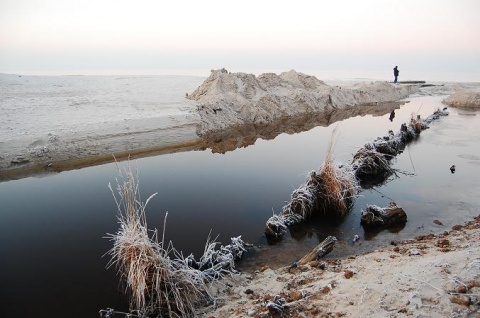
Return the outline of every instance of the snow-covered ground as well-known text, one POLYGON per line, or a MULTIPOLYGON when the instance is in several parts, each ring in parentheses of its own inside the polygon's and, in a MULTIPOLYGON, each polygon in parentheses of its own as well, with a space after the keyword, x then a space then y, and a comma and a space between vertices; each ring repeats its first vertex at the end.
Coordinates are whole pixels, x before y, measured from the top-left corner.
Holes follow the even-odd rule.
POLYGON ((204 79, 198 77, 176 76, 53 76, 24 76, 0 74, 0 85, 1 89, 0 100, 1 113, 0 122, 0 134, 4 143, 11 142, 20 139, 29 139, 42 138, 46 136, 83 133, 98 129, 104 125, 121 124, 124 128, 129 129, 129 122, 140 119, 165 117, 182 115, 187 116, 194 107, 192 102, 185 98, 185 94, 194 90, 204 79))
POLYGON ((196 113, 195 103, 185 98, 186 94, 194 90, 204 79, 200 77, 182 76, 27 76, 0 74, 0 156, 1 168, 9 167, 12 161, 32 160, 31 155, 38 157, 54 156, 61 160, 99 154, 97 150, 88 150, 89 147, 101 146, 113 153, 133 147, 150 147, 152 139, 160 139, 166 142, 186 133, 190 139, 195 133, 194 125, 198 121, 196 113), (77 148, 82 152, 77 156, 68 155, 77 148), (134 136, 145 133, 145 143, 134 136), (189 125, 188 134, 184 131, 189 125), (180 129, 181 133, 173 132, 180 129))

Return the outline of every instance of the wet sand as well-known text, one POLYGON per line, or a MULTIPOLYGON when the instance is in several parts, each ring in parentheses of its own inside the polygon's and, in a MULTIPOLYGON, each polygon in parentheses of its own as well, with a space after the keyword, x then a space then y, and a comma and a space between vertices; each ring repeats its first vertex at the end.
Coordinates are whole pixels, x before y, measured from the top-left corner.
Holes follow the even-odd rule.
MULTIPOLYGON (((36 175, 55 173, 113 162, 116 160, 120 161, 130 158, 139 158, 183 151, 201 150, 205 143, 195 134, 195 124, 185 124, 187 125, 166 129, 155 129, 148 131, 143 130, 134 132, 114 133, 100 135, 93 133, 83 136, 64 136, 55 140, 39 143, 33 148, 29 145, 18 143, 9 148, 9 154, 4 156, 0 157, 0 181, 4 181, 36 175)), ((146 119, 145 124, 150 120, 146 119)))
POLYGON ((417 235, 414 239, 398 242, 392 242, 390 246, 362 255, 345 258, 314 261, 307 265, 289 266, 274 270, 268 267, 263 267, 252 273, 243 273, 230 278, 226 284, 211 289, 217 298, 217 308, 211 307, 199 311, 199 316, 206 317, 392 317, 480 317, 480 215, 463 225, 456 225, 440 234, 417 235))

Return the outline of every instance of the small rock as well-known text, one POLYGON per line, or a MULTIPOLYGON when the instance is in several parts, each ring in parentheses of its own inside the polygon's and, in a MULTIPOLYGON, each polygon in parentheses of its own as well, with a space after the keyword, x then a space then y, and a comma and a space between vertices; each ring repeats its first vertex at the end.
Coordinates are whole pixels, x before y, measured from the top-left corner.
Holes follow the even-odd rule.
POLYGON ((308 262, 308 265, 311 267, 318 267, 319 263, 319 261, 315 260, 308 262))
POLYGON ((420 255, 422 254, 420 250, 416 248, 411 248, 413 249, 408 250, 408 255, 411 256, 420 255))
POLYGON ((253 309, 251 310, 249 310, 247 314, 248 314, 249 317, 252 317, 256 315, 257 313, 257 311, 253 309))
POLYGON ((465 306, 469 306, 471 302, 471 301, 470 297, 466 296, 455 296, 451 298, 451 302, 454 303, 465 306))
POLYGON ((324 294, 326 294, 330 292, 331 288, 328 286, 326 286, 322 288, 321 292, 324 294))
POLYGON ((303 298, 303 294, 299 291, 295 290, 290 293, 290 298, 294 301, 295 301, 299 300, 303 298))
POLYGON ((453 230, 457 231, 462 229, 462 226, 460 225, 455 225, 452 227, 452 231, 453 230))
POLYGON ((436 219, 432 222, 438 225, 443 226, 443 223, 440 221, 436 219))
POLYGON ((462 285, 458 285, 455 289, 455 292, 458 293, 462 293, 462 294, 467 292, 468 290, 466 286, 462 285))
POLYGON ((448 239, 441 239, 437 241, 437 246, 442 248, 445 247, 449 246, 450 244, 448 239))
POLYGON ((248 295, 249 295, 254 293, 255 292, 251 289, 247 289, 243 292, 248 295))
POLYGON ((467 282, 467 285, 468 289, 475 287, 480 287, 480 281, 475 280, 471 280, 467 282))
POLYGON ((344 273, 344 275, 346 279, 351 279, 349 278, 353 277, 354 274, 353 271, 349 270, 345 270, 344 273))

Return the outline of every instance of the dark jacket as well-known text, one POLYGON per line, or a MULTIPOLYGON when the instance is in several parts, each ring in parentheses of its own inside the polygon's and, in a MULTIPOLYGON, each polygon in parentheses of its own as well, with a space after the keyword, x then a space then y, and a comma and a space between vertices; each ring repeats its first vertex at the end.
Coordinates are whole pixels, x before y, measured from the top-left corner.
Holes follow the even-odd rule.
POLYGON ((399 75, 399 71, 396 66, 393 70, 394 70, 394 76, 398 76, 399 75))

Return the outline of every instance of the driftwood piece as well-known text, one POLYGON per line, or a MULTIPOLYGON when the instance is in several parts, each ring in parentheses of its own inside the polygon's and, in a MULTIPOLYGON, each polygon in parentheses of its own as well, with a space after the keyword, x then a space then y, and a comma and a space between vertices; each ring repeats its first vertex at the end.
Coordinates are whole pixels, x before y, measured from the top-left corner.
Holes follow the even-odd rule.
POLYGON ((388 206, 383 208, 373 205, 368 205, 366 210, 362 211, 361 220, 361 225, 365 227, 387 227, 404 224, 407 222, 407 215, 402 208, 397 206, 395 202, 390 202, 388 206))
POLYGON ((332 251, 335 243, 338 240, 333 236, 329 236, 317 246, 310 252, 307 254, 297 262, 298 265, 302 265, 307 264, 307 263, 318 259, 326 255, 332 251))

